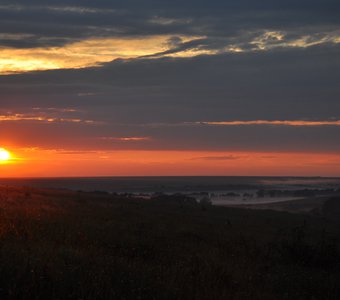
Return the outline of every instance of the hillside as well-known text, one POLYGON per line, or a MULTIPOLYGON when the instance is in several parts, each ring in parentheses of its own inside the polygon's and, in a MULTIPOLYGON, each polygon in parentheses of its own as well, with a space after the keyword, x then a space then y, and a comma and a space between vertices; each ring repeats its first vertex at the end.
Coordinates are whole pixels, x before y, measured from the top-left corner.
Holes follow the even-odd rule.
POLYGON ((187 199, 173 198, 146 200, 95 193, 3 187, 0 191, 0 299, 262 299, 340 299, 340 275, 339 228, 326 218, 264 210, 252 210, 198 205, 187 199))

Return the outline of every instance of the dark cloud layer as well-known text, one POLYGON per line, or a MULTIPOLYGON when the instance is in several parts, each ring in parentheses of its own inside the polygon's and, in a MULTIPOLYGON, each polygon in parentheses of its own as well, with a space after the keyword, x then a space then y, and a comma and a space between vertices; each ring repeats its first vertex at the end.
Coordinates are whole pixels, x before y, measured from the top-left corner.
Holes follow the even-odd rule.
POLYGON ((28 146, 81 149, 145 149, 289 151, 340 151, 340 126, 305 127, 297 128, 289 126, 235 126, 231 127, 192 125, 196 122, 218 122, 238 120, 340 120, 340 44, 337 40, 340 29, 340 2, 331 0, 273 1, 234 0, 230 1, 82 1, 0 1, 0 46, 20 49, 57 46, 96 37, 130 37, 166 34, 170 36, 171 50, 141 58, 119 59, 95 67, 36 72, 0 76, 0 115, 8 116, 15 114, 37 114, 32 108, 41 108, 46 118, 51 117, 51 108, 75 108, 74 112, 54 111, 52 116, 60 122, 44 123, 44 120, 0 121, 0 138, 28 146), (163 56, 191 49, 207 50, 207 55, 181 58, 163 56), (201 36, 197 40, 182 42, 180 35, 201 36), (244 52, 222 50, 232 45, 240 47, 244 52), (125 137, 151 137, 144 140, 119 140, 125 137), (59 121, 67 118, 80 119, 79 123, 59 121), (96 121, 92 124, 85 124, 86 119, 96 121), (304 36, 303 44, 294 45, 304 36), (277 32, 284 32, 282 39, 277 32), (54 139, 46 139, 47 134, 54 139))
POLYGON ((30 35, 19 40, 15 39, 1 38, 0 44, 4 46, 19 47, 19 48, 63 45, 83 38, 111 36, 137 36, 163 34, 180 34, 205 35, 209 37, 211 42, 215 43, 217 38, 246 38, 250 31, 256 33, 263 30, 283 30, 293 35, 314 34, 328 32, 338 29, 340 18, 340 5, 338 0, 292 1, 255 1, 251 0, 205 1, 154 1, 150 0, 136 1, 50 1, 1 1, 0 10, 0 24, 1 32, 5 34, 19 34, 30 35))
POLYGON ((123 117, 116 122, 147 122, 152 119, 157 122, 202 121, 209 120, 222 121, 236 119, 294 119, 298 118, 327 119, 332 117, 339 118, 339 91, 338 78, 340 78, 340 46, 324 45, 301 49, 284 49, 272 51, 251 53, 239 53, 178 59, 172 58, 130 60, 126 61, 118 60, 100 67, 74 70, 62 70, 39 72, 17 75, 9 75, 1 77, 2 105, 7 107, 20 105, 27 106, 25 100, 29 100, 28 106, 72 106, 90 107, 94 109, 106 106, 119 109, 123 117), (129 110, 136 108, 146 111, 139 115, 129 114, 129 110), (176 112, 167 116, 167 112, 176 112))

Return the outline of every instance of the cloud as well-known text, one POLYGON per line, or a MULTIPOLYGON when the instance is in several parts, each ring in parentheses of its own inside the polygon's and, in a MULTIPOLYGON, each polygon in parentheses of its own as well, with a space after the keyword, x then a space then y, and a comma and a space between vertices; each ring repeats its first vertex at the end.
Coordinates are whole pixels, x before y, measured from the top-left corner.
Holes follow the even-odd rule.
POLYGON ((232 52, 266 51, 278 48, 287 48, 292 47, 301 48, 330 43, 339 43, 340 5, 337 0, 289 1, 282 2, 262 0, 258 1, 242 0, 216 1, 211 2, 190 0, 185 2, 163 0, 156 3, 151 0, 143 0, 143 5, 138 1, 115 2, 103 0, 94 2, 86 1, 30 1, 29 6, 26 1, 2 1, 0 8, 0 72, 4 74, 27 71, 72 68, 81 68, 93 66, 116 59, 136 58, 141 56, 158 57, 162 56, 183 57, 191 57, 199 55, 215 55, 232 52), (165 43, 168 41, 179 41, 176 43, 165 43))
POLYGON ((339 119, 340 104, 338 100, 339 88, 337 79, 340 75, 340 55, 339 46, 329 45, 325 46, 315 46, 305 49, 289 49, 264 52, 234 53, 196 57, 188 59, 178 58, 145 59, 131 60, 120 60, 105 64, 100 67, 77 70, 63 70, 42 72, 20 75, 2 76, 0 86, 2 94, 1 103, 2 107, 42 107, 69 106, 89 110, 94 114, 90 119, 106 118, 117 123, 163 123, 196 122, 200 120, 264 120, 268 119, 277 120, 328 120, 332 118, 339 119), (88 96, 80 98, 79 94, 88 96))
POLYGON ((146 141, 150 141, 151 139, 151 137, 136 137, 131 136, 127 137, 100 137, 101 140, 109 141, 113 141, 130 142, 135 142, 146 141))
POLYGON ((213 156, 199 157, 195 157, 190 160, 197 160, 214 161, 222 161, 235 160, 240 159, 245 157, 246 156, 241 156, 230 155, 226 156, 213 156))
MULTIPOLYGON (((225 53, 238 53, 260 51, 268 51, 277 48, 305 48, 321 44, 340 44, 340 31, 329 32, 321 34, 290 37, 283 31, 265 31, 259 32, 247 33, 245 37, 240 36, 238 40, 234 38, 211 37, 182 35, 153 35, 147 36, 125 37, 90 38, 60 46, 48 47, 22 48, 3 47, 0 51, 0 74, 7 74, 34 71, 61 69, 75 69, 96 66, 118 59, 159 58, 164 57, 189 58, 201 55, 217 55, 225 53)), ((8 40, 10 35, 16 41, 23 41, 19 38, 26 35, 17 35, 3 34, 8 40)), ((29 39, 33 38, 27 34, 29 39)))
MULTIPOLYGON (((58 70, 1 76, 0 80, 2 116, 7 111, 28 115, 37 115, 37 111, 32 111, 32 107, 64 109, 71 108, 77 111, 72 114, 52 112, 42 117, 63 118, 100 121, 95 127, 80 123, 57 122, 44 126, 45 122, 25 121, 1 122, 1 140, 20 145, 70 149, 113 150, 173 150, 188 151, 196 150, 223 151, 302 151, 329 152, 340 151, 339 126, 333 126, 334 121, 340 120, 339 84, 340 70, 340 49, 338 44, 327 43, 303 48, 288 47, 257 51, 232 52, 186 58, 170 57, 117 60, 94 67, 80 69, 58 70), (319 126, 292 126, 285 124, 249 124, 233 126, 199 125, 200 121, 230 122, 235 120, 244 122, 260 120, 271 121, 284 121, 333 122, 329 125, 312 123, 319 126), (153 137, 147 141, 131 142, 103 140, 99 137, 153 137)), ((177 47, 181 40, 171 39, 172 47, 177 47)))
MULTIPOLYGON (((172 36, 163 36, 142 37, 130 38, 95 38, 66 45, 62 47, 25 49, 20 49, 4 48, 0 49, 0 74, 7 74, 31 71, 62 69, 72 69, 83 68, 93 66, 98 66, 102 63, 111 61, 115 59, 127 59, 150 55, 168 49, 169 45, 168 41, 172 36)), ((179 38, 183 41, 189 41, 198 39, 198 37, 183 36, 179 38)))
POLYGON ((73 118, 58 118, 39 116, 33 115, 19 114, 16 114, 12 115, 0 115, 0 122, 13 122, 28 121, 33 122, 54 123, 78 123, 91 124, 95 124, 96 122, 92 120, 85 120, 73 118))
POLYGON ((223 126, 240 126, 259 125, 263 125, 286 126, 300 126, 304 127, 309 126, 340 126, 340 120, 313 121, 299 120, 254 120, 250 121, 232 121, 198 122, 192 124, 195 124, 200 125, 223 126))
POLYGON ((66 113, 74 113, 79 112, 79 110, 72 108, 62 108, 48 107, 44 108, 38 107, 33 107, 32 109, 33 111, 46 112, 66 113))
POLYGON ((18 123, 22 122, 45 123, 51 124, 52 123, 72 123, 90 125, 97 125, 101 123, 101 122, 74 116, 80 113, 78 110, 69 108, 58 108, 46 107, 48 108, 33 107, 31 112, 21 113, 17 113, 10 111, 0 111, 0 123, 9 122, 14 122, 18 123))

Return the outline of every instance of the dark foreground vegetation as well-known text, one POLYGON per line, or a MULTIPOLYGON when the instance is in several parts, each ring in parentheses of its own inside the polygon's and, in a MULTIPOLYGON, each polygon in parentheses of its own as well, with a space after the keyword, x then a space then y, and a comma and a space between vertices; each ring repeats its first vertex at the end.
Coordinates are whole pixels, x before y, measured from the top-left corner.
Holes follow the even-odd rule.
MULTIPOLYGON (((87 193, 19 188, 0 188, 0 299, 262 299, 340 299, 340 275, 339 228, 333 215, 329 218, 279 212, 217 207, 210 206, 206 203, 198 204, 188 199, 158 197, 152 200, 145 200, 95 193, 87 193)), ((335 199, 324 208, 328 215, 332 213, 335 199)))

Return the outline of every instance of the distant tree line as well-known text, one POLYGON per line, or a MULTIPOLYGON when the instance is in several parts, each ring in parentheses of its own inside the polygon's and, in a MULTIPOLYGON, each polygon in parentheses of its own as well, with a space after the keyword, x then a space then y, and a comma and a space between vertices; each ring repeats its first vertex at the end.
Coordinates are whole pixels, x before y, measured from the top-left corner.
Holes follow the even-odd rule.
POLYGON ((256 194, 258 198, 269 197, 304 197, 325 196, 330 196, 340 194, 340 188, 338 189, 313 189, 291 190, 267 190, 261 189, 256 192, 256 194))

